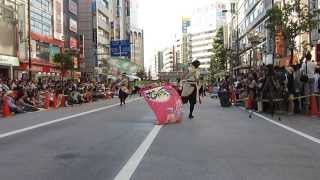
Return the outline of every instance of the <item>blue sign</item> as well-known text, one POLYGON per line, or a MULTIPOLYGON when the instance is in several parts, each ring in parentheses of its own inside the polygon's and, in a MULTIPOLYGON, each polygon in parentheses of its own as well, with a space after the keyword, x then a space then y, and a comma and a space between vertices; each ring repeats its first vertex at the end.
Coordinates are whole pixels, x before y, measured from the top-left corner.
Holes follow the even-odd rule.
POLYGON ((129 57, 130 55, 131 50, 130 45, 130 41, 128 40, 121 40, 117 41, 111 41, 111 56, 125 56, 129 57))

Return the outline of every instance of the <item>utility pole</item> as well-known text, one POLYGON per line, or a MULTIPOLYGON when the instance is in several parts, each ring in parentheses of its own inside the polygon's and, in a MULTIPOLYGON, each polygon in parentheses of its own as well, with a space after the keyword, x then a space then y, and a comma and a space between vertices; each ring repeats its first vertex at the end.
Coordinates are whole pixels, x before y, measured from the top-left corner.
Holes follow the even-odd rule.
POLYGON ((32 50, 31 45, 31 10, 30 5, 31 7, 31 3, 30 1, 32 0, 28 0, 28 65, 29 69, 28 74, 29 75, 28 78, 31 82, 32 78, 32 74, 31 70, 32 66, 32 59, 31 54, 32 50))

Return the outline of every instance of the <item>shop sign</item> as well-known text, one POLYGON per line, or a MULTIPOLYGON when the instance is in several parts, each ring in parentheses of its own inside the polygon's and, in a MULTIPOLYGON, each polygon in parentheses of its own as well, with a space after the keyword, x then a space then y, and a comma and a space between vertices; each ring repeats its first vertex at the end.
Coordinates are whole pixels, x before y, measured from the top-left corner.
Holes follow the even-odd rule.
POLYGON ((63 1, 61 0, 54 0, 53 3, 53 9, 54 27, 54 38, 59 40, 63 40, 63 1))
POLYGON ((280 31, 276 33, 275 41, 276 43, 276 55, 279 57, 284 57, 284 53, 285 49, 284 38, 283 33, 284 32, 280 31))
POLYGON ((50 72, 53 73, 60 73, 61 72, 60 69, 56 68, 50 68, 50 72))
POLYGON ((74 57, 73 60, 74 69, 78 69, 78 64, 79 62, 77 57, 74 57))
POLYGON ((78 46, 78 42, 76 38, 72 37, 70 37, 70 48, 72 49, 76 49, 78 46))
POLYGON ((0 65, 9 66, 19 66, 19 61, 17 57, 10 56, 0 55, 0 65))
POLYGON ((76 4, 73 0, 69 0, 69 11, 75 15, 77 15, 77 10, 78 6, 77 8, 77 2, 76 4))
POLYGON ((71 18, 69 20, 69 30, 75 32, 76 34, 77 30, 77 21, 71 18))

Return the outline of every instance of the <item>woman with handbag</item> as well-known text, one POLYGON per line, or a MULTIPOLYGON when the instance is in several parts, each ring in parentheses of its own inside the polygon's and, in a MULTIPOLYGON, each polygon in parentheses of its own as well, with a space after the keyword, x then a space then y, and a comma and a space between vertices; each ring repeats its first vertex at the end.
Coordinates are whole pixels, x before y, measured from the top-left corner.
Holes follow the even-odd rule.
POLYGON ((196 102, 197 104, 197 99, 199 99, 199 92, 198 87, 199 83, 200 71, 199 69, 200 63, 198 60, 194 60, 196 61, 193 61, 188 69, 188 71, 185 75, 183 79, 183 86, 181 95, 183 103, 185 104, 189 102, 190 106, 189 117, 189 119, 193 119, 194 118, 193 113, 196 102))
POLYGON ((119 91, 119 93, 120 105, 125 104, 127 103, 125 102, 127 97, 128 97, 129 93, 129 87, 128 89, 129 82, 128 78, 126 74, 127 73, 123 73, 120 81, 118 85, 120 86, 119 91))

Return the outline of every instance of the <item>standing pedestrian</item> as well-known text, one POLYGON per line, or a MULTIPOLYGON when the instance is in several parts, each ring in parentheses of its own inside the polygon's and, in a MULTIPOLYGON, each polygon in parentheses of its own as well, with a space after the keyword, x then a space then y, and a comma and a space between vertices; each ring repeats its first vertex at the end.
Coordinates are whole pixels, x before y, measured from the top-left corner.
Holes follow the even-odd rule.
POLYGON ((316 65, 315 63, 311 61, 312 57, 311 53, 309 52, 308 52, 305 57, 305 61, 302 65, 301 69, 300 70, 303 75, 301 79, 303 83, 304 93, 305 96, 307 96, 309 97, 305 98, 305 113, 307 113, 308 115, 310 108, 310 100, 309 96, 311 95, 314 93, 315 72, 316 65))
POLYGON ((190 106, 189 117, 189 119, 193 119, 194 118, 193 113, 196 102, 197 104, 197 100, 199 97, 199 93, 198 88, 200 73, 199 69, 200 63, 198 60, 196 60, 191 63, 191 65, 188 71, 184 77, 185 81, 183 87, 181 95, 184 104, 185 104, 189 102, 190 106))
POLYGON ((123 73, 121 77, 121 80, 119 84, 120 88, 119 89, 119 93, 120 105, 125 104, 126 104, 126 98, 127 98, 129 93, 129 89, 128 84, 129 86, 129 81, 127 76, 126 73, 123 73))

